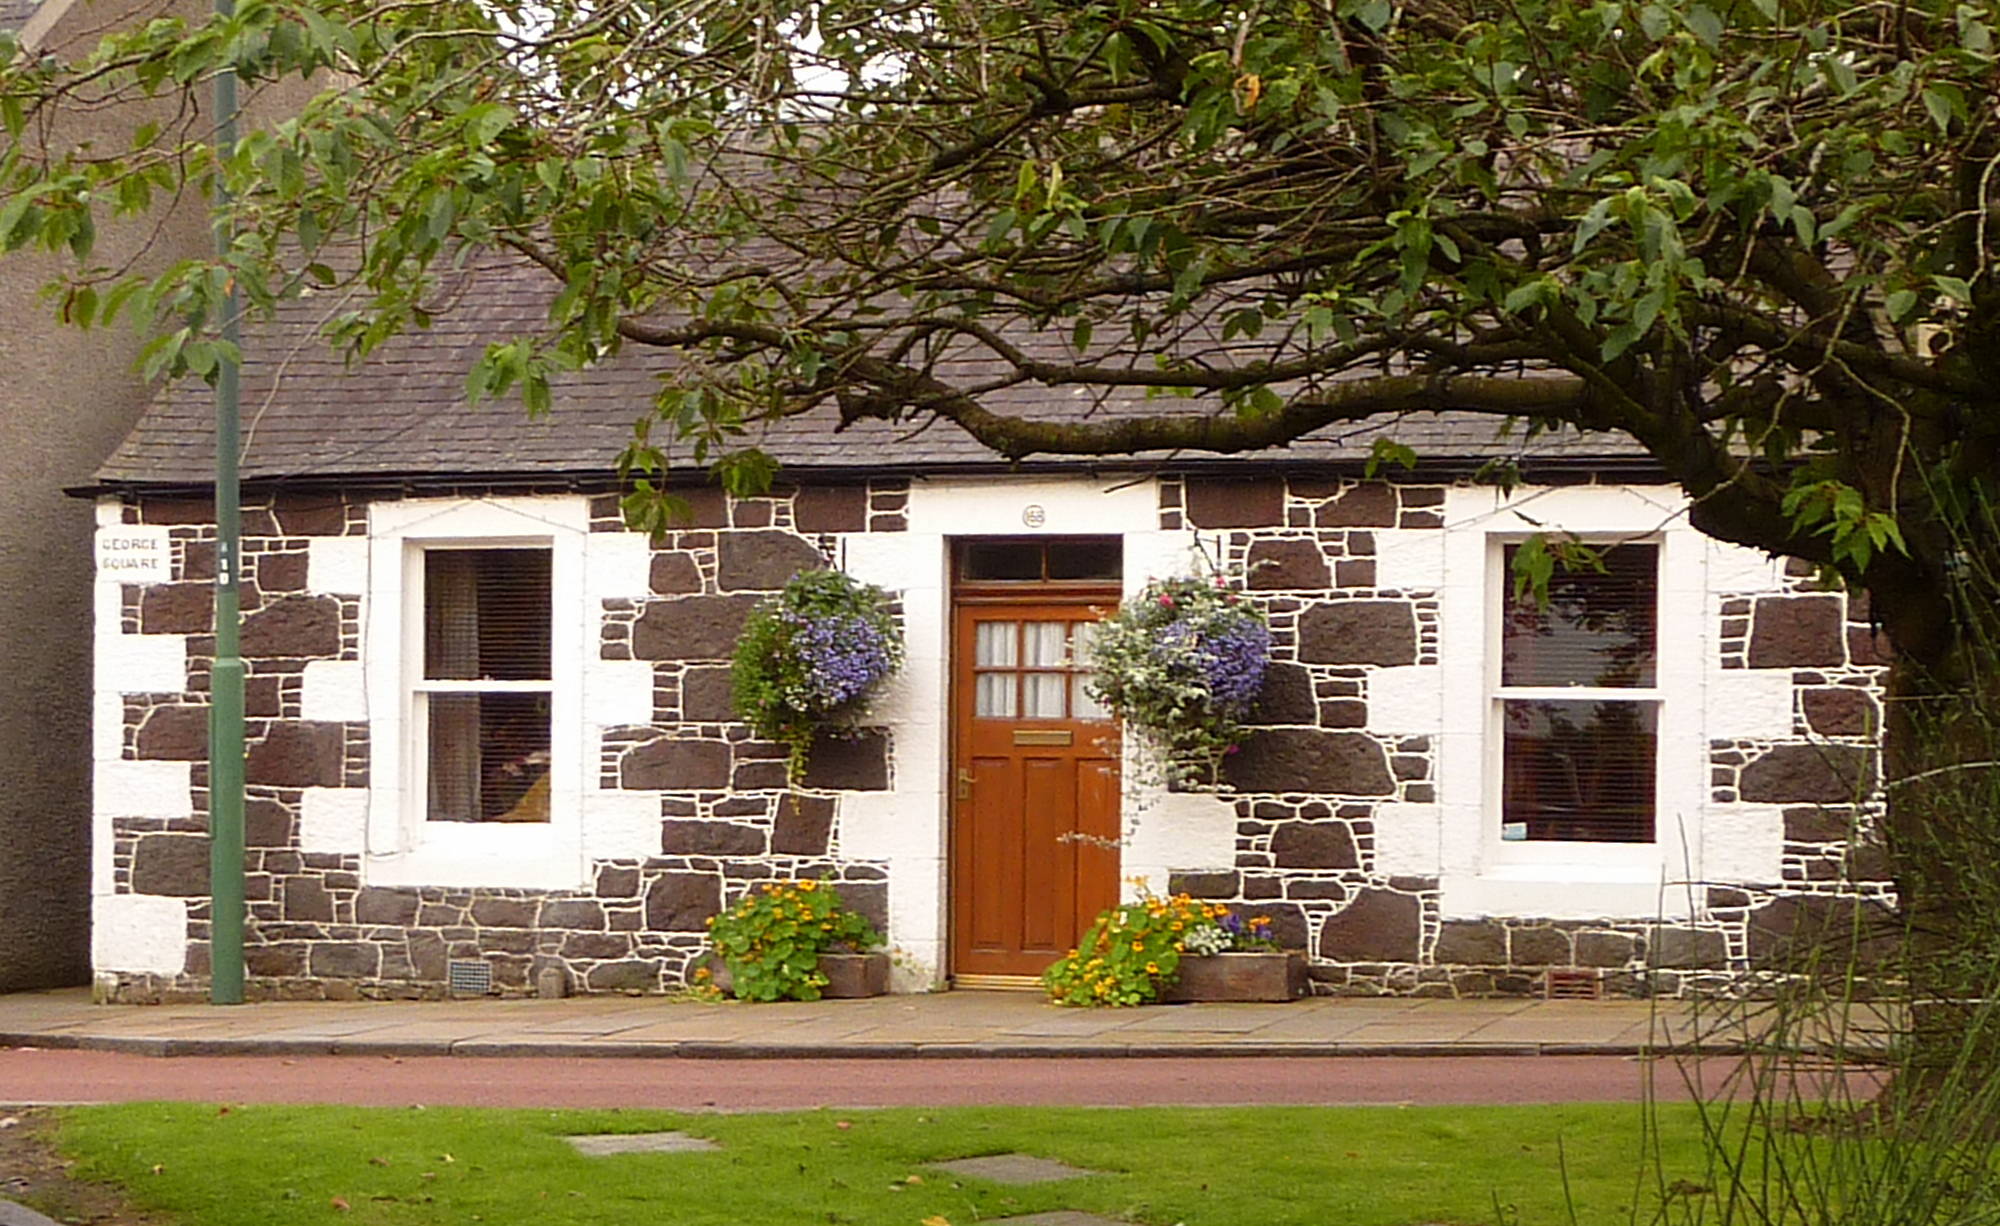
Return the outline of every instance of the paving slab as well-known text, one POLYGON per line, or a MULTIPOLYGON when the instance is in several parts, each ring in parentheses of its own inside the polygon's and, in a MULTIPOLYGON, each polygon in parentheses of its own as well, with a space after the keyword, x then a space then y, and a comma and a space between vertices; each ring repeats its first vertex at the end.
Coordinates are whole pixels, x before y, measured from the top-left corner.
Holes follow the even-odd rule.
POLYGON ((1021 1153, 1005 1153, 964 1158, 924 1164, 930 1167, 957 1175, 1010 1185, 1028 1185, 1060 1181, 1097 1175, 1101 1172, 1074 1167, 1059 1161, 1021 1153))
POLYGON ((994 1220, 994 1226, 1130 1226, 1129 1223, 1074 1210, 1059 1210, 1028 1215, 994 1220))
POLYGON ((150 1007, 93 1005, 84 990, 0 994, 0 1047, 81 1048, 157 1056, 321 1054, 746 1058, 985 1056, 1031 1057, 1176 1055, 1261 1056, 1439 1053, 1464 1054, 1625 1054, 1699 1047, 1710 1052, 1740 1049, 1748 1039, 1741 1017, 1712 1005, 1697 1008, 1680 1002, 1316 998, 1284 1004, 1193 1004, 1110 1010, 1064 1009, 1026 992, 960 991, 865 1000, 709 1005, 655 998, 583 997, 557 1001, 477 999, 424 1002, 277 1002, 228 1007, 197 1005, 150 1007))
POLYGON ((718 1151, 721 1147, 711 1140, 677 1131, 647 1133, 578 1135, 565 1138, 579 1153, 594 1157, 633 1154, 708 1152, 718 1151))

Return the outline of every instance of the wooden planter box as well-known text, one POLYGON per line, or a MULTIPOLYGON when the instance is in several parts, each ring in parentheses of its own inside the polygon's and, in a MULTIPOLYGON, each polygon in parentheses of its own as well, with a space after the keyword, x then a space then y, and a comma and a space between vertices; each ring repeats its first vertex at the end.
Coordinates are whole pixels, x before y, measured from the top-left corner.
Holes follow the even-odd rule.
MULTIPOLYGON (((879 996, 887 993, 890 962, 886 951, 862 954, 824 954, 819 958, 818 969, 829 980, 822 990, 822 998, 845 999, 879 996)), ((733 994, 733 977, 726 963, 712 955, 705 963, 711 970, 710 982, 724 994, 733 994)))
POLYGON ((1305 956, 1297 951, 1245 951, 1203 956, 1183 955, 1175 982, 1162 986, 1159 998, 1163 1003, 1216 1002, 1283 1002, 1305 996, 1308 992, 1305 956))

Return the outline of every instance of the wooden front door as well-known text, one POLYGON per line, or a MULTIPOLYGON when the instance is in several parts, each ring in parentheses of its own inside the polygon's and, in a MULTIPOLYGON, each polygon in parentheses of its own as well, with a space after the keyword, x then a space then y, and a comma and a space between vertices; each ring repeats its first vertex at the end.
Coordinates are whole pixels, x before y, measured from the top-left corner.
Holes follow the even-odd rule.
POLYGON ((954 812, 951 877, 953 977, 960 984, 1035 976, 1072 947, 1097 913, 1117 902, 1119 873, 1120 745, 1117 724, 1084 693, 1079 631, 1116 604, 1116 591, 1093 596, 1037 594, 962 598, 956 613, 954 671, 954 812))

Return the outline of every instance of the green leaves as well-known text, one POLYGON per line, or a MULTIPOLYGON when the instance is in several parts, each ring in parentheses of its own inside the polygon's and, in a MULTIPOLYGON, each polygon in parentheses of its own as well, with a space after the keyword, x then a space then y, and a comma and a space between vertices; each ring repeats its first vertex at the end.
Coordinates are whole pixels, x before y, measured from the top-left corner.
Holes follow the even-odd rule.
POLYGON ((733 906, 708 920, 711 946, 731 971, 733 993, 740 999, 769 1002, 782 999, 817 1000, 828 980, 816 967, 821 954, 838 951, 867 952, 882 945, 882 937, 865 917, 847 908, 831 880, 806 879, 762 884, 746 892, 733 906))
POLYGON ((1377 437, 1371 445, 1369 456, 1365 465, 1365 476, 1373 480, 1384 464, 1394 464, 1408 471, 1415 469, 1418 459, 1417 453, 1410 447, 1387 437, 1377 437))
POLYGON ((1870 508, 1860 490, 1838 480, 1816 479, 1803 472, 1785 495, 1780 507, 1799 531, 1828 537, 1833 563, 1857 576, 1866 572, 1872 560, 1885 550, 1907 555, 1908 548, 1895 514, 1870 508))

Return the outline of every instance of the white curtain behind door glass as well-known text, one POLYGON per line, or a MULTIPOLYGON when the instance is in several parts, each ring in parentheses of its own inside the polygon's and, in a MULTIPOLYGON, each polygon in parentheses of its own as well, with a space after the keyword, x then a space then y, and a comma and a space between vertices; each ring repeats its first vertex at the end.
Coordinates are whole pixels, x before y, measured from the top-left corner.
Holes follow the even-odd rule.
MULTIPOLYGON (((1068 657, 1067 622, 1028 622, 1024 627, 1026 665, 1030 668, 1062 668, 1068 657)), ((1057 671, 1025 674, 1024 717, 1062 719, 1065 714, 1065 695, 1069 681, 1065 674, 1057 671)))
MULTIPOLYGON (((1020 622, 977 622, 975 629, 975 667, 979 669, 999 668, 1012 669, 1018 661, 1017 646, 1020 622)), ((1012 718, 1015 714, 1016 673, 1010 672, 979 672, 976 678, 975 715, 986 718, 1012 718)))

